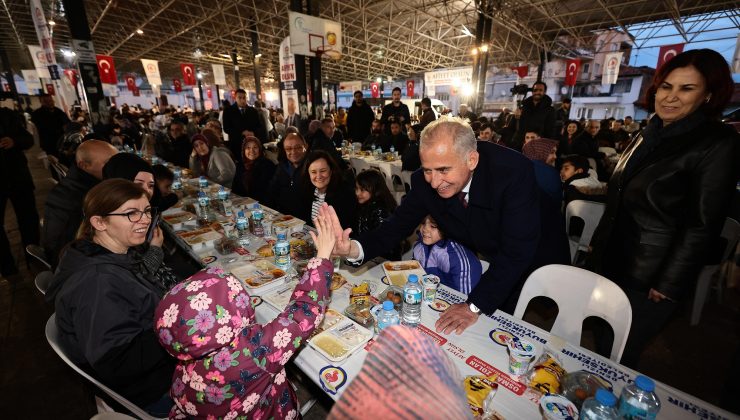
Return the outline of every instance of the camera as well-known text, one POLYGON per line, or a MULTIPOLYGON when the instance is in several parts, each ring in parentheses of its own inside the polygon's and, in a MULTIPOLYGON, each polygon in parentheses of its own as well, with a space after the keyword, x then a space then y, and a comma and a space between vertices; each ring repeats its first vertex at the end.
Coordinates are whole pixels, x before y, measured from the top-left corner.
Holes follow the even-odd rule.
POLYGON ((514 95, 526 95, 530 90, 530 88, 525 84, 519 84, 510 89, 511 94, 514 95))

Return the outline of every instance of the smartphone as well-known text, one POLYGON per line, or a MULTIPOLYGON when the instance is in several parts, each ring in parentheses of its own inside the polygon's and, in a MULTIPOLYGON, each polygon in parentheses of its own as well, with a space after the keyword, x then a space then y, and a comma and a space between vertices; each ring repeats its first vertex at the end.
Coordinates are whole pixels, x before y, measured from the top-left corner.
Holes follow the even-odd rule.
POLYGON ((146 241, 147 243, 151 242, 152 239, 155 231, 161 219, 161 214, 160 212, 156 211, 152 217, 152 219, 146 235, 146 241))

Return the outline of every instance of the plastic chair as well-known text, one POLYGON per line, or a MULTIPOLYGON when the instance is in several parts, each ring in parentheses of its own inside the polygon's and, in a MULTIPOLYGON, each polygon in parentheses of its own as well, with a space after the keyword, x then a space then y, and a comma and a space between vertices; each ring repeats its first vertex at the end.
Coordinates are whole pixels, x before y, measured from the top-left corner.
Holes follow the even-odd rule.
POLYGON ((413 173, 413 171, 401 171, 401 179, 405 190, 407 194, 410 190, 411 188, 411 176, 413 173))
POLYGON ((601 203, 583 200, 574 200, 567 204, 565 215, 566 219, 566 232, 570 232, 570 224, 572 216, 580 218, 584 221, 584 227, 580 237, 569 236, 569 241, 571 258, 571 262, 575 264, 578 250, 588 252, 588 248, 595 230, 605 210, 605 204, 601 203))
POLYGON ((45 295, 54 277, 54 273, 50 271, 42 271, 36 275, 35 279, 35 283, 36 287, 41 293, 45 295))
POLYGON ((521 319, 531 299, 540 296, 551 298, 557 303, 559 312, 552 328, 551 333, 560 337, 573 344, 579 345, 581 339, 583 320, 591 316, 596 316, 608 322, 614 331, 614 339, 611 350, 610 359, 619 363, 627 340, 631 324, 632 316, 631 306, 625 293, 613 282, 595 273, 575 267, 563 265, 548 265, 538 269, 529 276, 522 290, 513 315, 521 319))
MULTIPOLYGON (((714 274, 719 270, 721 264, 729 258, 731 253, 735 250, 737 243, 740 238, 740 223, 731 218, 727 218, 720 236, 727 242, 720 258, 717 264, 705 265, 698 276, 690 322, 691 327, 696 325, 700 322, 701 315, 714 274)), ((722 297, 723 283, 722 279, 720 278, 717 286, 718 290, 717 297, 719 303, 722 297)))
POLYGON ((41 246, 33 244, 28 244, 25 249, 27 254, 35 258, 49 270, 51 270, 51 266, 46 257, 44 249, 41 246))
POLYGON ((363 171, 370 169, 370 166, 364 159, 352 157, 351 159, 350 157, 350 163, 351 167, 355 170, 356 174, 358 174, 363 171))
POLYGON ((106 386, 90 375, 74 363, 69 357, 63 348, 59 338, 59 334, 55 320, 55 314, 52 314, 46 324, 45 332, 48 343, 60 358, 68 365, 79 374, 85 378, 102 391, 128 410, 135 416, 144 420, 149 420, 156 419, 145 411, 106 386))

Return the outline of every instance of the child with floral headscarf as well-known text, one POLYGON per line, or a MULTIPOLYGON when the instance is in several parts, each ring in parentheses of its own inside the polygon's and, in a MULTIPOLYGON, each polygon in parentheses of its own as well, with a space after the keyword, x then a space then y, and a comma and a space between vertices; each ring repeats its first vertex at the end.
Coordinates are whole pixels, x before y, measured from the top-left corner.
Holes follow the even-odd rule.
POLYGON ((173 418, 195 417, 232 419, 245 416, 251 419, 293 419, 298 417, 297 398, 286 377, 284 366, 321 321, 329 298, 329 286, 334 265, 328 260, 335 241, 330 224, 320 216, 315 222, 319 234, 311 233, 317 248, 317 257, 309 261, 306 272, 297 285, 285 310, 269 323, 262 325, 255 323, 255 312, 249 296, 238 279, 218 268, 211 268, 197 273, 187 280, 175 286, 162 299, 156 311, 156 328, 160 343, 168 352, 179 360, 174 375, 170 395, 176 403, 169 415, 173 418))

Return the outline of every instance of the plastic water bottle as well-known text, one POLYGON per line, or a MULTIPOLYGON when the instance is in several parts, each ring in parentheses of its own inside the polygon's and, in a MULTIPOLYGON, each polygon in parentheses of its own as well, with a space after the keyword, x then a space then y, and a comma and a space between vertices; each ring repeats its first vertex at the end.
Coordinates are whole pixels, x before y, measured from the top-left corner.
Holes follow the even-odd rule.
POLYGON ((199 189, 203 190, 207 188, 209 184, 208 185, 208 181, 205 176, 200 176, 198 181, 199 189))
POLYGON ((422 289, 420 285, 416 274, 412 274, 408 276, 408 282, 404 285, 403 294, 404 299, 403 302, 402 310, 403 324, 414 328, 420 323, 421 311, 422 289))
POLYGON ((621 394, 619 402, 619 416, 627 420, 636 419, 640 419, 651 420, 655 419, 660 409, 660 401, 654 392, 655 384, 650 378, 641 375, 636 377, 634 383, 624 387, 621 394))
POLYGON ((229 192, 225 190, 225 189, 222 185, 217 193, 217 196, 219 200, 223 201, 229 198, 229 192))
POLYGON ((181 178, 179 176, 175 176, 171 187, 173 189, 171 190, 178 191, 183 189, 181 178))
POLYGON ((378 315, 378 331, 381 331, 386 328, 391 326, 400 324, 400 317, 398 313, 394 308, 393 302, 387 300, 383 302, 382 307, 378 315))
POLYGON ((251 223, 252 234, 259 237, 263 237, 265 233, 264 230, 263 223, 262 225, 263 213, 260 208, 257 208, 252 211, 252 225, 251 223))
POLYGON ((290 268, 291 264, 290 248, 290 244, 287 240, 287 236, 285 232, 279 232, 277 235, 277 240, 273 248, 274 250, 274 262, 277 267, 281 269, 286 270, 290 268))
POLYGON ((248 222, 246 217, 243 211, 239 211, 237 217, 236 225, 238 241, 240 246, 245 249, 250 245, 250 241, 248 235, 248 222))
POLYGON ((579 420, 617 420, 620 418, 617 412, 616 407, 617 398, 612 393, 600 387, 596 392, 595 396, 584 401, 580 413, 579 420))

